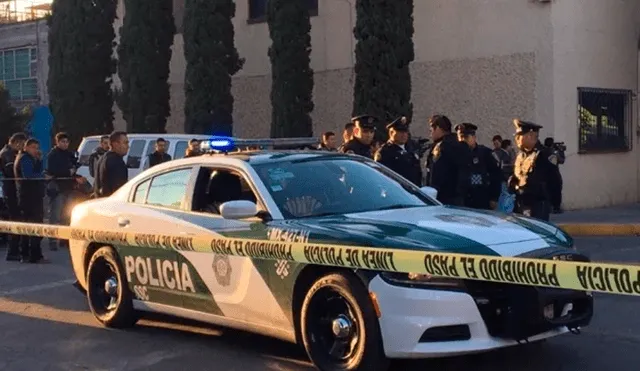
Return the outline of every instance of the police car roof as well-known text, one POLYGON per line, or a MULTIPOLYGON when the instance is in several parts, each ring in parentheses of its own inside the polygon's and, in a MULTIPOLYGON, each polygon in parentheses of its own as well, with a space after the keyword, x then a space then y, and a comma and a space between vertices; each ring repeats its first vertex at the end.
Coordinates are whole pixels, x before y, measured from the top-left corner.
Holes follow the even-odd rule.
POLYGON ((346 158, 353 159, 353 156, 337 152, 333 152, 310 150, 257 150, 253 151, 232 152, 225 154, 221 153, 217 154, 206 154, 202 157, 213 156, 211 157, 221 156, 225 156, 245 161, 253 165, 291 161, 295 161, 311 159, 319 159, 346 158))

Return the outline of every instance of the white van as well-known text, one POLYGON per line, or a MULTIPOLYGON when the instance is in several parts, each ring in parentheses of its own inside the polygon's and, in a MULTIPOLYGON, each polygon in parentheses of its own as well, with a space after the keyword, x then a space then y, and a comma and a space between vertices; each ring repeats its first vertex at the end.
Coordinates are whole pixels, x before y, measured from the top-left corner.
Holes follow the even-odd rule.
MULTIPOLYGON (((128 168, 129 179, 131 179, 148 167, 148 155, 155 151, 155 143, 158 138, 162 138, 166 140, 167 144, 167 153, 174 159, 179 159, 184 157, 189 141, 195 138, 201 140, 205 140, 210 138, 210 136, 204 135, 182 134, 128 134, 130 148, 128 154, 123 158, 128 168)), ((78 169, 77 174, 83 176, 93 185, 93 180, 89 172, 88 162, 93 151, 99 146, 101 135, 85 137, 78 148, 78 157, 81 167, 78 169)))

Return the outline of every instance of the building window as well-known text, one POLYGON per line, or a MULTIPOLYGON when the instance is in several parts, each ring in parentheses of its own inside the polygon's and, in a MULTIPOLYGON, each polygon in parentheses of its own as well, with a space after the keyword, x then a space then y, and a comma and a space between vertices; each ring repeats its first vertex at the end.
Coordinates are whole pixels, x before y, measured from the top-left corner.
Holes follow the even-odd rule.
POLYGON ((37 78, 37 48, 24 47, 24 48, 0 50, 0 80, 9 92, 12 101, 33 101, 38 99, 37 78))
MULTIPOLYGON (((248 20, 249 23, 257 23, 266 22, 267 4, 269 0, 248 0, 249 9, 248 20)), ((318 16, 318 0, 299 0, 301 1, 305 1, 307 5, 309 10, 310 16, 318 16)))
POLYGON ((626 152, 632 149, 632 92, 628 90, 620 90, 585 88, 578 88, 578 105, 579 144, 578 153, 626 152))

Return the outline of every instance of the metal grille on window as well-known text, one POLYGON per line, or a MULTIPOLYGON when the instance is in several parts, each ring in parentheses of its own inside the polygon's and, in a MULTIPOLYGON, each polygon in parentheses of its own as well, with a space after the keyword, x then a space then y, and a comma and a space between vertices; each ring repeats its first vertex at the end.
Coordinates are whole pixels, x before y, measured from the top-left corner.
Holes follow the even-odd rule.
POLYGON ((578 88, 578 103, 579 153, 608 152, 620 152, 632 150, 632 138, 630 134, 632 130, 632 105, 631 100, 632 92, 628 90, 596 89, 591 88, 578 88))
POLYGON ((26 48, 9 49, 0 52, 0 81, 4 84, 10 95, 11 101, 23 102, 36 101, 38 98, 37 73, 37 48, 24 47, 26 48))

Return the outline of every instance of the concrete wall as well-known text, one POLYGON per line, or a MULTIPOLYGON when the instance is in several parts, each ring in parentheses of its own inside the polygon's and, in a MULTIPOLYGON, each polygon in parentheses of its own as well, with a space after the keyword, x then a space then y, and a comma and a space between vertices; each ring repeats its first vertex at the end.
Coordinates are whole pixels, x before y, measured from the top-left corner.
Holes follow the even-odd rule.
POLYGON ((0 24, 0 50, 24 47, 28 46, 32 47, 37 46, 38 52, 38 66, 37 70, 38 84, 38 91, 40 98, 40 104, 47 104, 49 102, 46 83, 48 74, 48 42, 47 40, 48 28, 44 19, 36 22, 27 22, 11 24, 0 24))
POLYGON ((563 0, 554 2, 551 8, 551 18, 553 26, 553 60, 554 120, 557 126, 555 132, 556 140, 565 141, 568 147, 567 165, 562 168, 565 181, 564 197, 568 206, 593 207, 638 201, 639 192, 639 176, 638 141, 636 136, 637 118, 637 100, 633 98, 634 110, 632 138, 634 142, 634 150, 627 153, 577 155, 578 143, 577 109, 578 103, 577 87, 589 87, 638 90, 638 42, 640 35, 640 0, 563 0))

